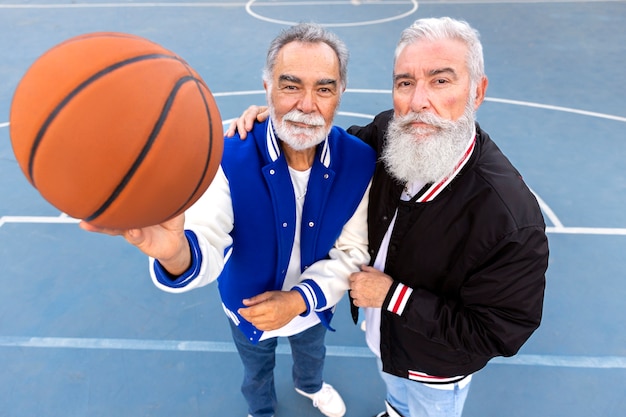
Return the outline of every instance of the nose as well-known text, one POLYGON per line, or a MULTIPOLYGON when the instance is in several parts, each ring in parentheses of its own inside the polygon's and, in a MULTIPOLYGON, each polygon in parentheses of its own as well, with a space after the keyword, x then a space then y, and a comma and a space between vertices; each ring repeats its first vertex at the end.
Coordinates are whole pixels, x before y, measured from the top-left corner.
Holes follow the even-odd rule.
POLYGON ((302 95, 298 103, 298 110, 306 114, 314 112, 316 107, 316 101, 315 96, 313 91, 303 91, 302 95))
POLYGON ((429 108, 430 104, 428 92, 423 83, 417 83, 413 91, 411 99, 410 106, 412 111, 418 113, 429 108))

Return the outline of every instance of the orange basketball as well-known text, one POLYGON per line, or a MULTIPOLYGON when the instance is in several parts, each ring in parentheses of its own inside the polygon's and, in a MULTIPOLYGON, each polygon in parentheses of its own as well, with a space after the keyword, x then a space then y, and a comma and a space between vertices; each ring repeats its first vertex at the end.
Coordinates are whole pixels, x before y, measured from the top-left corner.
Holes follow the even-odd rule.
POLYGON ((211 92, 199 75, 178 55, 147 39, 124 33, 102 32, 74 37, 48 50, 32 64, 18 84, 11 105, 9 127, 13 150, 20 167, 28 180, 48 202, 71 217, 85 220, 97 226, 126 229, 158 224, 183 212, 201 196, 212 180, 220 163, 223 147, 223 128, 219 111, 211 92))

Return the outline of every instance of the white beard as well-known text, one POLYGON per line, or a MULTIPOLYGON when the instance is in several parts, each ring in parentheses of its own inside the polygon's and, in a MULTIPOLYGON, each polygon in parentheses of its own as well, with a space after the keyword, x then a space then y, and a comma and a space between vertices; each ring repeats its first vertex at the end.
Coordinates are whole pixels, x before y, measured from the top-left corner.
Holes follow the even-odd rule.
POLYGON ((388 127, 387 138, 381 158, 390 174, 402 182, 409 183, 413 182, 430 183, 438 182, 452 173, 466 150, 467 144, 474 129, 474 117, 475 113, 472 107, 468 105, 463 115, 456 121, 447 120, 428 112, 420 113, 411 112, 404 116, 394 116, 388 127), (417 121, 425 123, 436 129, 415 128, 410 124, 417 121))
POLYGON ((292 110, 283 116, 282 120, 277 120, 273 107, 271 107, 270 112, 276 134, 279 138, 293 149, 299 151, 313 147, 325 140, 329 132, 325 127, 325 119, 320 115, 305 114, 297 110, 292 110), (305 128, 286 123, 288 121, 303 123, 311 127, 305 128))

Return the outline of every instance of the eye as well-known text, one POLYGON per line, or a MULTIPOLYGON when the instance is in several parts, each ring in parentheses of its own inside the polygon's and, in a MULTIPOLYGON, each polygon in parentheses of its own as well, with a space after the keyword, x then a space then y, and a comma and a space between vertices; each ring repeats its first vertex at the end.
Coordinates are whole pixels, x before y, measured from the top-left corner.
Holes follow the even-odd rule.
POLYGON ((299 93, 301 89, 298 85, 294 84, 281 84, 278 90, 285 94, 294 94, 299 93))
POLYGON ((396 88, 399 89, 406 89, 412 86, 413 83, 409 80, 400 80, 396 82, 396 88))
POLYGON ((317 91, 320 96, 324 96, 324 97, 333 95, 334 93, 334 89, 327 87, 320 87, 317 91))

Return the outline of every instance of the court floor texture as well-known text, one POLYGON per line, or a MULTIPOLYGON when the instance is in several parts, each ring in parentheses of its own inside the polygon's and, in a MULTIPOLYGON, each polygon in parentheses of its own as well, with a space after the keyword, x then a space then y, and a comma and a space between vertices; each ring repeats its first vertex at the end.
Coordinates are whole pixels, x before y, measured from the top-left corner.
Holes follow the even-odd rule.
MULTIPOLYGON (((481 33, 489 81, 487 99, 478 112, 478 121, 515 164, 540 201, 546 221, 551 252, 542 325, 514 358, 496 358, 474 377, 464 417, 609 417, 626 416, 626 133, 626 1, 415 1, 411 0, 213 1, 0 1, 0 365, 0 417, 196 417, 245 417, 247 408, 239 390, 242 370, 214 284, 186 294, 166 294, 152 285, 144 255, 121 239, 83 232, 75 221, 48 204, 28 183, 16 163, 10 144, 9 114, 12 95, 23 73, 44 51, 72 36, 95 31, 118 31, 146 37, 180 54, 205 80, 215 96, 225 125, 250 104, 263 104, 261 72, 268 43, 283 27, 302 21, 314 21, 332 28, 350 47, 349 81, 336 122, 342 127, 367 123, 375 114, 391 107, 392 53, 401 30, 420 17, 447 15, 466 20, 481 33)), ((345 297, 338 306, 333 333, 329 333, 325 379, 341 392, 348 407, 346 417, 370 417, 383 409, 384 389, 360 327, 352 325, 345 297)), ((289 348, 281 341, 276 372, 279 401, 276 417, 312 417, 322 415, 292 389, 289 348)))

